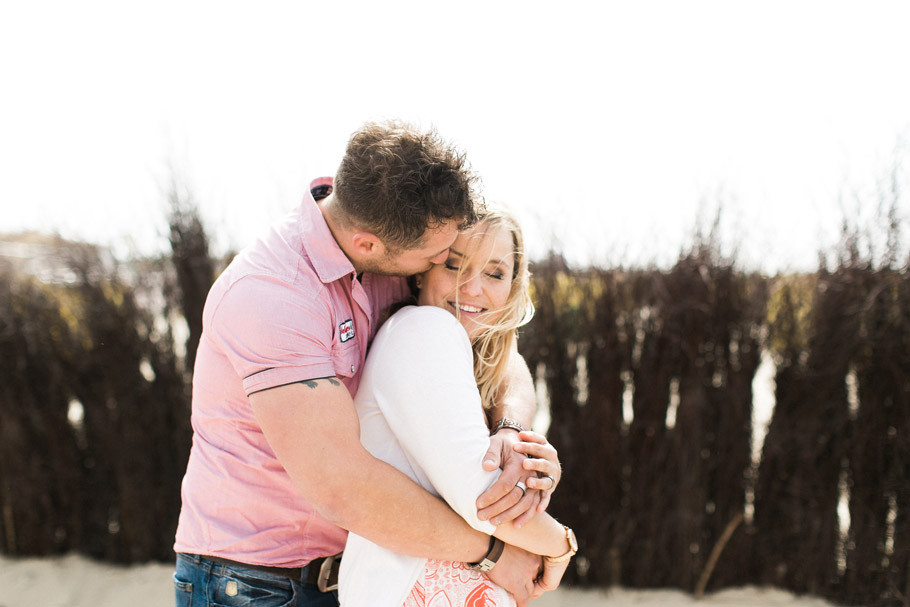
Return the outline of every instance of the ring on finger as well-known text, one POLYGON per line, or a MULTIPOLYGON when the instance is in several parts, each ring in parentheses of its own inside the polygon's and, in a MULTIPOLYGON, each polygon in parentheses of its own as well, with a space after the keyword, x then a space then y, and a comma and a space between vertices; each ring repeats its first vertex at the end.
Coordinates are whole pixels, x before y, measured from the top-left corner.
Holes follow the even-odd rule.
POLYGON ((555 488, 556 484, 556 481, 554 477, 550 475, 546 475, 546 478, 550 478, 551 484, 548 488, 547 491, 551 491, 555 488))
POLYGON ((522 492, 523 496, 524 496, 527 490, 527 486, 526 485, 523 481, 519 480, 516 484, 516 488, 517 486, 522 492))

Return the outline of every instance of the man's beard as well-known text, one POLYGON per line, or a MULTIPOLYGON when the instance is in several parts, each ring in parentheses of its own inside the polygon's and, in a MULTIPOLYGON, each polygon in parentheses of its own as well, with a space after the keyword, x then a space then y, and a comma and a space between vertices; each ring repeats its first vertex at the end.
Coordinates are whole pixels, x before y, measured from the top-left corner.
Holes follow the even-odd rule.
POLYGON ((425 267, 411 270, 406 270, 397 265, 394 261, 396 256, 386 254, 381 259, 361 265, 360 271, 379 275, 404 277, 422 273, 430 269, 434 265, 428 261, 425 267))

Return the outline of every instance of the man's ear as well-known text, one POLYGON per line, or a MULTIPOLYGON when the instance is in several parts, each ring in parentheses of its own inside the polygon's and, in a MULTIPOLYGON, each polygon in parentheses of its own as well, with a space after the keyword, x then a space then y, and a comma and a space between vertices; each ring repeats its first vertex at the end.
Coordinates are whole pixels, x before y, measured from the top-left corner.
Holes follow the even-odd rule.
POLYGON ((355 254, 359 257, 370 258, 376 259, 385 255, 385 247, 381 240, 375 235, 369 232, 365 232, 361 231, 354 234, 351 239, 355 254))

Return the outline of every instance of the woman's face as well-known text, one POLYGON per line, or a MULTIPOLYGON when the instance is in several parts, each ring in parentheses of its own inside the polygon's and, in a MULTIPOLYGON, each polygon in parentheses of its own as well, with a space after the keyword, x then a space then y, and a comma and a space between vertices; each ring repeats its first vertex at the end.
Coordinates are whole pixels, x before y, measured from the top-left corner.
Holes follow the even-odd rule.
POLYGON ((449 251, 448 259, 443 263, 434 266, 419 277, 420 289, 418 300, 419 305, 433 305, 447 310, 458 318, 472 341, 488 325, 494 324, 500 317, 510 293, 515 261, 511 231, 499 225, 490 226, 482 223, 459 234, 449 251))

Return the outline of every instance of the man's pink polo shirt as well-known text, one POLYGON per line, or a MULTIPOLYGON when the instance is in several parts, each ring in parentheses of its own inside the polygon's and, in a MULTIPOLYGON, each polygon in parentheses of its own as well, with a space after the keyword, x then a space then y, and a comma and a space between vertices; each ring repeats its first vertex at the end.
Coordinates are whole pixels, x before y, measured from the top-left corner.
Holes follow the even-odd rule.
MULTIPOLYGON (((216 556, 245 563, 283 567, 299 567, 319 557, 342 551, 348 533, 319 516, 296 487, 270 448, 255 419, 248 397, 253 392, 310 379, 337 376, 354 396, 368 345, 387 306, 407 296, 405 279, 365 274, 358 281, 353 267, 332 236, 312 193, 307 193, 300 207, 271 229, 267 235, 239 254, 212 286, 204 308, 204 326, 195 364, 192 405, 193 445, 182 487, 182 505, 174 551, 216 556)), ((315 180, 310 189, 320 198, 331 190, 331 177, 315 180)), ((307 440, 307 433, 318 429, 301 429, 300 440, 307 440)))

